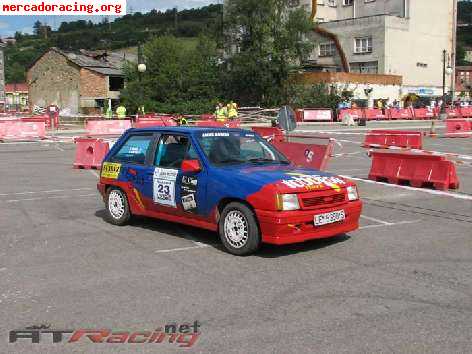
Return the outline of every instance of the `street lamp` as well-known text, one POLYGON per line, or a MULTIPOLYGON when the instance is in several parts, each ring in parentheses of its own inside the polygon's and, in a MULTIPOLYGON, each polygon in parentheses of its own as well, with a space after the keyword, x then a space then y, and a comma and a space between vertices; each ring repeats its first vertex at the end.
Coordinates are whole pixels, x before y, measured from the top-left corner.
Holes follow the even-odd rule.
POLYGON ((138 105, 138 114, 141 113, 144 115, 144 108, 143 104, 144 96, 142 84, 142 74, 146 73, 147 68, 143 58, 142 51, 142 47, 140 43, 138 46, 138 63, 137 67, 138 73, 138 80, 140 88, 139 89, 140 94, 139 95, 139 99, 140 101, 138 105))
POLYGON ((446 50, 443 50, 443 95, 441 108, 440 115, 440 119, 444 121, 447 117, 446 110, 446 75, 451 75, 453 71, 453 70, 450 64, 450 60, 446 50))

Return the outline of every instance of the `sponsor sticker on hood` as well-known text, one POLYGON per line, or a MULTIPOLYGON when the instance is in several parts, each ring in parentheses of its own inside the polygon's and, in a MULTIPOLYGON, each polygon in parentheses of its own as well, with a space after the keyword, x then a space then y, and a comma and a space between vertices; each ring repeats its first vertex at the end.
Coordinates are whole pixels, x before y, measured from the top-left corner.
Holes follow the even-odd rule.
POLYGON ((341 191, 342 186, 346 185, 345 181, 339 177, 334 176, 330 176, 312 175, 300 173, 293 172, 289 172, 285 174, 291 177, 290 178, 284 179, 280 182, 291 189, 295 189, 304 188, 308 190, 324 189, 325 187, 331 188, 338 192, 341 191))

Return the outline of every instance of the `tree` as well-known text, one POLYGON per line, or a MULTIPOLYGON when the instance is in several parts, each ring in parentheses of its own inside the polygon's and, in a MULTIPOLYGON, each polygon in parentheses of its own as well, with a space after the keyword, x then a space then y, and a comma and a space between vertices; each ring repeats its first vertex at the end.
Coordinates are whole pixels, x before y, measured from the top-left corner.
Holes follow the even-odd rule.
POLYGON ((226 51, 230 56, 227 62, 226 84, 225 89, 226 96, 236 99, 242 104, 273 106, 288 102, 290 72, 306 60, 313 49, 313 44, 306 38, 312 27, 308 15, 303 8, 291 9, 289 5, 290 0, 228 0, 225 13, 226 45, 226 51))
POLYGON ((39 20, 35 22, 33 26, 33 33, 38 36, 42 35, 41 34, 42 28, 42 24, 39 20))
POLYGON ((143 50, 146 61, 147 70, 142 76, 142 80, 139 79, 135 63, 129 63, 125 69, 127 85, 120 95, 130 111, 136 111, 137 107, 145 105, 146 110, 155 110, 160 112, 179 113, 186 114, 191 113, 198 114, 212 111, 216 102, 218 93, 218 69, 216 55, 216 45, 206 37, 200 37, 196 47, 185 46, 183 42, 172 36, 157 37, 145 45, 143 50))

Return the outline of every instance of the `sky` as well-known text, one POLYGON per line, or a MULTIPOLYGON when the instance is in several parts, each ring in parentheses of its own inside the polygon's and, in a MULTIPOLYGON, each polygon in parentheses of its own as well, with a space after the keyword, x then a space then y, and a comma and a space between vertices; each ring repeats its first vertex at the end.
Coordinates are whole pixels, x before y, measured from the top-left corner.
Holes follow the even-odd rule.
MULTIPOLYGON (((5 37, 12 36, 17 31, 25 33, 32 33, 32 25, 38 20, 50 26, 55 29, 63 22, 74 21, 82 19, 91 20, 95 22, 100 22, 101 18, 100 16, 0 16, 0 37, 5 37)), ((164 10, 176 7, 179 9, 200 7, 212 3, 218 3, 218 0, 127 0, 127 4, 128 12, 148 12, 153 9, 164 10)))

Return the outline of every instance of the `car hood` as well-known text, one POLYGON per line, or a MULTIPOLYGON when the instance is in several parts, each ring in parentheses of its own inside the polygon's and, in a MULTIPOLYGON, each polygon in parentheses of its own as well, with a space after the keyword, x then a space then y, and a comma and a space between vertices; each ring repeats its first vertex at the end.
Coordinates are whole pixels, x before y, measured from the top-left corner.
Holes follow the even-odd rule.
POLYGON ((298 193, 310 191, 335 190, 339 191, 344 187, 350 184, 347 180, 338 176, 328 173, 312 169, 303 168, 299 168, 289 165, 269 165, 234 167, 225 169, 227 173, 231 173, 231 178, 241 184, 248 184, 257 189, 270 186, 278 193, 298 193))

